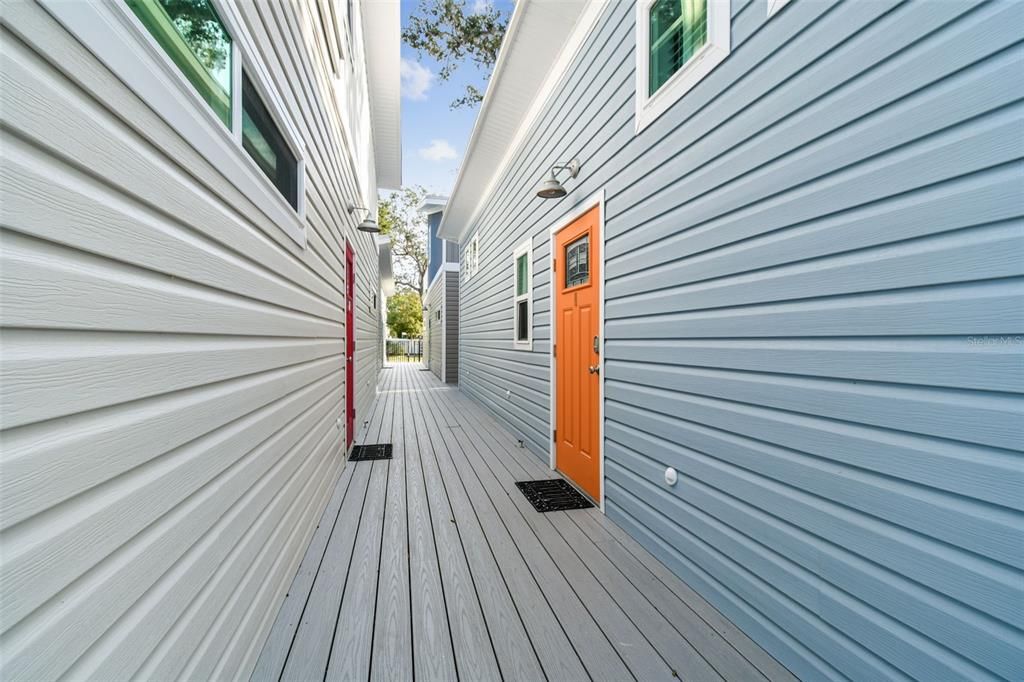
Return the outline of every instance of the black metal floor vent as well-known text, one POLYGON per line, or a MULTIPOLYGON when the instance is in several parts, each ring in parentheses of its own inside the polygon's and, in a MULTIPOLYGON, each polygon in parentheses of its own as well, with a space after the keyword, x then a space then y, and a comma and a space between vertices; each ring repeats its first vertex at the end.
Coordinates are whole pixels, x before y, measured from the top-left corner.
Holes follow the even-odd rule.
POLYGON ((350 461, 362 461, 375 460, 392 459, 392 443, 381 444, 359 445, 354 447, 349 458, 350 461))
POLYGON ((423 368, 419 368, 418 372, 419 371, 431 371, 430 368, 425 367, 423 368))
POLYGON ((593 506, 592 502, 581 494, 567 482, 562 479, 549 479, 545 480, 516 482, 515 484, 523 493, 538 512, 545 512, 569 510, 589 508, 593 506))

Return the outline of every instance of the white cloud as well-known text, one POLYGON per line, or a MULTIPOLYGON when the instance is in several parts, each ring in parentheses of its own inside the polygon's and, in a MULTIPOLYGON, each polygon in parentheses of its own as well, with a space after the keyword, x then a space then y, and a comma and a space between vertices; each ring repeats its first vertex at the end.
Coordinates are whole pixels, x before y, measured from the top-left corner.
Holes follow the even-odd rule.
POLYGON ((426 93, 431 87, 434 76, 430 69, 417 62, 402 58, 400 66, 401 92, 402 96, 410 100, 421 101, 426 99, 426 93))
POLYGON ((453 159, 457 157, 456 151, 449 142, 443 139, 433 139, 428 147, 422 148, 418 150, 419 155, 424 159, 436 162, 453 159))
POLYGON ((472 14, 481 14, 489 10, 492 6, 491 0, 475 0, 475 1, 472 7, 472 14))

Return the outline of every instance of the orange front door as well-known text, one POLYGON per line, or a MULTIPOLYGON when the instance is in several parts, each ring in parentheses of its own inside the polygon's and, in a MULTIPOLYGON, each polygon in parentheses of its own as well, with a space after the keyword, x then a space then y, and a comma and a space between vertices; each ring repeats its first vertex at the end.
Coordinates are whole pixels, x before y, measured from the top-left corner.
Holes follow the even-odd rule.
POLYGON ((595 207, 556 234, 554 242, 554 281, 556 321, 556 345, 554 351, 556 387, 556 467, 596 500, 600 500, 600 443, 599 432, 600 368, 599 289, 600 274, 599 209, 595 207))

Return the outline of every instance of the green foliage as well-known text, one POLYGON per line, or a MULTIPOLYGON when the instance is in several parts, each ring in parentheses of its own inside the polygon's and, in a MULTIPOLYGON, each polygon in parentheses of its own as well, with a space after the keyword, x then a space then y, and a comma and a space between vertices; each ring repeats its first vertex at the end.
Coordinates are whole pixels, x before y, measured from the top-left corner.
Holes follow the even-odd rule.
POLYGON ((398 292, 387 300, 387 324, 390 331, 390 336, 394 338, 420 338, 422 334, 422 309, 421 296, 416 292, 410 291, 398 292))
POLYGON ((395 283, 400 290, 413 291, 422 298, 423 293, 423 278, 428 268, 427 233, 426 221, 418 211, 419 206, 428 194, 422 186, 404 188, 400 191, 391 193, 378 201, 378 223, 381 228, 381 233, 388 236, 391 241, 395 283))
POLYGON ((186 43, 190 46, 201 63, 210 70, 215 72, 225 68, 230 48, 230 42, 219 19, 208 0, 159 0, 186 43))
MULTIPOLYGON (((408 25, 402 32, 403 41, 415 50, 432 58, 441 64, 439 79, 448 81, 461 65, 467 60, 488 71, 494 66, 510 18, 502 11, 489 4, 484 4, 479 12, 468 11, 463 0, 421 0, 417 12, 410 17, 408 25)), ((475 105, 484 99, 481 89, 471 85, 466 85, 466 94, 451 103, 451 109, 475 105)))

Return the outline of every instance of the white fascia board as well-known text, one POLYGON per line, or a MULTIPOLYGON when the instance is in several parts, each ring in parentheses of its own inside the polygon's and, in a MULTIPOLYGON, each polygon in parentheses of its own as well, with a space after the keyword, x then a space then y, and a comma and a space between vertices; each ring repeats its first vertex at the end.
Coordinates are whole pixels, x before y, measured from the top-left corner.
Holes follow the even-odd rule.
POLYGON ((514 10, 452 193, 438 230, 438 237, 461 243, 469 232, 479 212, 525 139, 526 135, 568 70, 607 4, 607 0, 519 0, 514 10), (548 73, 542 82, 537 77, 537 73, 548 73))
POLYGON ((369 99, 370 124, 372 132, 374 163, 377 189, 400 189, 402 181, 400 70, 400 5, 398 0, 375 0, 359 3, 364 32, 364 45, 369 99))

